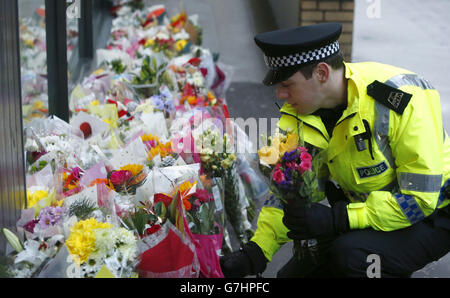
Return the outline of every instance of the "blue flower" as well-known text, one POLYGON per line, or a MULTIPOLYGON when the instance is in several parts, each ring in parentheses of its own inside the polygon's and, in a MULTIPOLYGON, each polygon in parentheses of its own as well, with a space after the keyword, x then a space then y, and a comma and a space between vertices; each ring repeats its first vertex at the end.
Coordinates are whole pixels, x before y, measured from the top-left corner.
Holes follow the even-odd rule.
POLYGON ((156 108, 160 110, 164 110, 164 103, 161 96, 157 95, 153 95, 153 96, 149 98, 151 99, 153 104, 156 108))

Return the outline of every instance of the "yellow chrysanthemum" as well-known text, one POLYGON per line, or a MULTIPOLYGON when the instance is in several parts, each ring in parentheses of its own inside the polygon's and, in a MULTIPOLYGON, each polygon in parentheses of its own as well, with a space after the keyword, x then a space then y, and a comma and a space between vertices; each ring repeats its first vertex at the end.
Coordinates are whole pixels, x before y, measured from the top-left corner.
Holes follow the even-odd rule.
POLYGON ((92 106, 97 106, 101 103, 97 100, 95 100, 90 103, 92 106))
POLYGON ((112 228, 112 224, 99 222, 93 218, 92 218, 78 222, 71 228, 69 237, 66 241, 66 245, 70 254, 71 254, 74 260, 77 264, 81 264, 87 261, 90 255, 95 249, 95 236, 94 229, 106 228, 104 229, 112 228))
POLYGON ((131 172, 131 176, 133 177, 137 175, 142 171, 143 167, 143 165, 135 164, 130 164, 123 166, 119 169, 129 171, 131 172))

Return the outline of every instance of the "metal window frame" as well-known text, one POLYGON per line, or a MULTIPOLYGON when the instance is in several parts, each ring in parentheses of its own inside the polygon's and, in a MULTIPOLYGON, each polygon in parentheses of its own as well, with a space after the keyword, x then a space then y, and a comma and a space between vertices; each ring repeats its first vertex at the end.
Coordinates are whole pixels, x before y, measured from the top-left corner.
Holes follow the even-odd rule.
MULTIPOLYGON (((20 62, 19 39, 18 8, 18 4, 17 0, 2 0, 0 3, 0 64, 1 68, 0 75, 0 190, 0 228, 6 227, 15 232, 15 226, 20 213, 26 202, 25 173, 25 167, 23 137, 22 108, 20 62)), ((8 253, 6 245, 6 240, 3 234, 0 238, 0 256, 8 253)))
POLYGON ((67 41, 66 33, 67 35, 66 15, 67 5, 66 1, 54 0, 45 0, 45 7, 46 15, 45 19, 46 27, 47 65, 48 93, 49 115, 54 115, 63 120, 69 122, 68 87, 68 82, 67 41))

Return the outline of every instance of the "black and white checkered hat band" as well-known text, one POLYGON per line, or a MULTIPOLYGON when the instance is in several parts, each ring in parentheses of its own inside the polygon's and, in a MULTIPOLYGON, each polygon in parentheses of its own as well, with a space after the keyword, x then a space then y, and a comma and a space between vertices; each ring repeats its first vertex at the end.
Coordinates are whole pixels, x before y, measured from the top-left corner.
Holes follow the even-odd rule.
POLYGON ((320 60, 332 55, 339 51, 339 45, 338 41, 318 49, 310 50, 306 52, 299 53, 292 55, 277 57, 272 57, 264 56, 264 59, 267 66, 271 68, 275 68, 293 66, 297 65, 302 64, 316 60, 320 60))

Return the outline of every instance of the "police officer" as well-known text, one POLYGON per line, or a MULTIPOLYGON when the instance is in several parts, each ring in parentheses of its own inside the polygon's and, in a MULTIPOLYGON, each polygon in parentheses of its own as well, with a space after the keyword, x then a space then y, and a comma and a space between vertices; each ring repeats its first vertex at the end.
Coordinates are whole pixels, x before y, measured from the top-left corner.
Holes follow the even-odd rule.
POLYGON ((338 23, 324 23, 263 33, 255 36, 255 42, 262 51, 269 70, 263 82, 266 86, 276 85, 278 98, 284 101, 278 126, 285 131, 298 129, 301 122, 305 141, 308 145, 326 151, 327 160, 328 182, 320 184, 332 207, 316 202, 309 208, 293 204, 284 210, 279 201, 272 197, 266 201, 258 217, 256 233, 249 243, 239 250, 221 258, 222 269, 226 278, 260 274, 281 246, 291 240, 318 239, 319 262, 307 257, 300 259, 294 256, 278 273, 278 277, 330 276, 349 277, 366 277, 368 270, 368 256, 378 255, 381 277, 408 277, 415 271, 450 252, 450 140, 443 127, 439 93, 430 83, 411 71, 375 62, 347 63, 342 60, 338 40, 343 27, 338 23))

